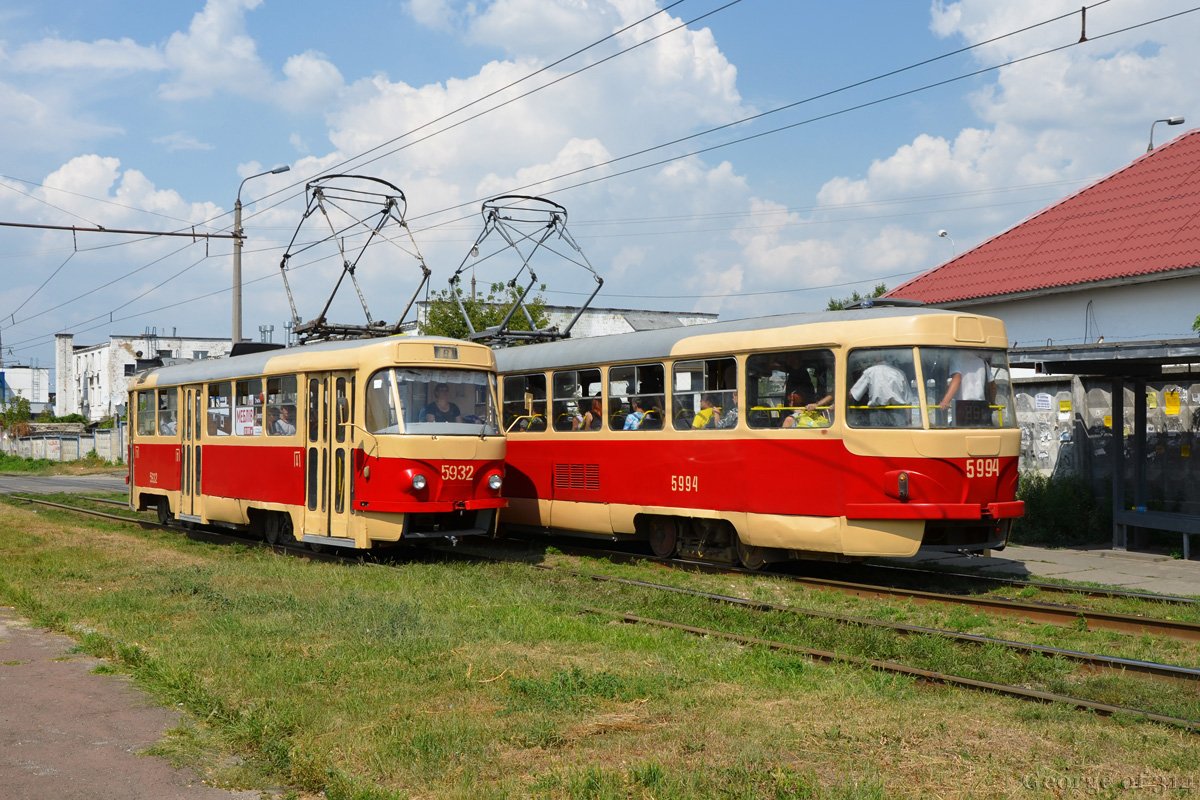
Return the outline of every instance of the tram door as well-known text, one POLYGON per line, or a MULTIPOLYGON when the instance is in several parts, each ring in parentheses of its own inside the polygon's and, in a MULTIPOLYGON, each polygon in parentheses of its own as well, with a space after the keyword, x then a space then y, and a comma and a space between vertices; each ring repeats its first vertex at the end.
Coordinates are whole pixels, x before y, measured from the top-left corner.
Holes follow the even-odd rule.
POLYGON ((351 452, 354 397, 354 376, 349 371, 309 374, 307 382, 306 510, 304 520, 304 534, 340 538, 353 536, 349 526, 351 504, 349 495, 352 473, 351 452))
POLYGON ((201 443, 200 438, 203 417, 200 412, 200 404, 202 395, 201 386, 189 386, 184 389, 183 407, 180 421, 183 433, 181 445, 181 495, 180 514, 198 516, 200 512, 201 443))

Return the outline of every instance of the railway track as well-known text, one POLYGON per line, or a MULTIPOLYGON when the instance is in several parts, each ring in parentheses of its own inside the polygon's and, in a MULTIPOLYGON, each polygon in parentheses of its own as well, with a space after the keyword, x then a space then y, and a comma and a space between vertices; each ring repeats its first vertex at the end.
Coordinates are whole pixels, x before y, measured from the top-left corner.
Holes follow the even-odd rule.
MULTIPOLYGON (((962 645, 999 646, 1024 654, 1063 659, 1090 671, 1130 672, 1191 683, 1200 681, 1200 669, 1163 663, 1136 660, 904 624, 831 613, 648 582, 534 564, 536 568, 594 581, 612 583, 655 591, 703 598, 713 602, 766 612, 773 611, 826 620, 839 624, 878 627, 905 636, 921 635, 939 637, 962 645)), ((930 670, 895 662, 845 654, 791 643, 688 625, 680 622, 586 606, 583 612, 611 617, 627 623, 671 629, 702 636, 725 639, 752 646, 800 654, 828 663, 843 663, 927 681, 985 691, 1034 701, 1060 703, 1106 715, 1122 714, 1200 732, 1200 721, 1060 694, 930 670)), ((314 553, 306 548, 271 544, 225 532, 185 531, 209 541, 246 543, 272 547, 276 551, 324 560, 362 562, 363 553, 355 553, 353 559, 334 553, 314 553)), ((14 497, 23 501, 157 530, 180 530, 157 522, 28 497, 14 497)), ((1136 618, 1144 625, 1161 623, 1163 630, 1178 624, 1191 631, 1194 624, 1136 618)), ((873 594, 881 587, 860 587, 873 593, 868 596, 892 597, 893 593, 873 594)), ((81 498, 108 504, 122 505, 119 501, 91 498, 81 498)), ((963 598, 943 597, 945 602, 963 602, 963 598)))
MULTIPOLYGON (((864 599, 910 600, 918 604, 940 604, 969 607, 987 613, 1010 616, 1030 621, 1068 627, 1084 625, 1090 630, 1103 629, 1136 635, 1145 633, 1167 636, 1185 641, 1200 641, 1200 624, 1190 622, 1100 611, 1073 605, 1025 602, 1011 599, 975 595, 951 594, 788 574, 783 572, 771 572, 772 576, 815 590, 829 590, 864 599)), ((764 574, 737 567, 677 559, 663 559, 640 554, 556 543, 555 547, 565 554, 590 557, 598 557, 620 562, 648 561, 673 568, 712 574, 764 574)), ((1188 598, 1169 598, 1186 601, 1188 598)), ((1150 595, 1155 601, 1160 596, 1150 595)))

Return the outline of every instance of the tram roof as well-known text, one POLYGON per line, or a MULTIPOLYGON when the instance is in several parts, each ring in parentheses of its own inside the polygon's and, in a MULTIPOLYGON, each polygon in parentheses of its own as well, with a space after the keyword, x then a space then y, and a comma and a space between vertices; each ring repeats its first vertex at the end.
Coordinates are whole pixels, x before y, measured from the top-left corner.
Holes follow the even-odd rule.
POLYGON ((450 344, 459 347, 471 344, 443 337, 419 336, 393 336, 382 338, 330 341, 304 345, 298 347, 273 349, 237 356, 209 359, 156 368, 145 373, 145 377, 155 376, 158 385, 198 383, 266 373, 269 362, 278 359, 294 360, 294 364, 281 369, 302 370, 302 359, 307 354, 357 350, 401 342, 405 344, 417 343, 450 344))
POLYGON ((681 342, 697 337, 796 327, 796 326, 906 318, 918 316, 963 314, 959 312, 923 307, 873 307, 875 308, 789 314, 750 318, 585 338, 507 348, 495 352, 499 372, 513 372, 554 368, 585 364, 631 361, 669 356, 681 342))

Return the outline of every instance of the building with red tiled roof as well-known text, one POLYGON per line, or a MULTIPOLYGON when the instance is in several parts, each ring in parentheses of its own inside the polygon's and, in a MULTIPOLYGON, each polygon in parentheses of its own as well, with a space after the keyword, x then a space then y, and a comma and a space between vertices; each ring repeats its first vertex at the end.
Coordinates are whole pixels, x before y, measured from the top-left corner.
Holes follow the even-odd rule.
POLYGON ((1164 144, 1104 178, 1046 208, 1004 232, 892 290, 886 296, 918 300, 937 306, 966 309, 1004 319, 1013 346, 1093 343, 1102 337, 1110 341, 1160 340, 1193 337, 1192 325, 1200 311, 1200 128, 1164 144))

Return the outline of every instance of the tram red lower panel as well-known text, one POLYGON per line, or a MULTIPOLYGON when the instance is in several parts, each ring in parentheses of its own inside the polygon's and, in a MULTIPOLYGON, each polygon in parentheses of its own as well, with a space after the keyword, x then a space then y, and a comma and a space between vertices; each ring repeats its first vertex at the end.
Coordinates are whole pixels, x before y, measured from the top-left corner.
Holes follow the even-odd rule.
POLYGON ((298 505, 305 504, 305 451, 302 447, 225 446, 205 443, 201 448, 201 490, 204 495, 242 499, 254 501, 298 505))
POLYGON ((583 439, 536 440, 516 436, 509 438, 505 495, 509 497, 787 515, 842 516, 906 519, 978 519, 985 511, 996 517, 1020 515, 1022 503, 1014 502, 1017 474, 1015 457, 989 460, 986 470, 972 468, 973 477, 967 478, 967 462, 980 459, 944 459, 853 455, 836 439, 750 439, 594 441, 583 439))
POLYGON ((173 443, 158 444, 134 443, 133 474, 134 485, 142 489, 157 489, 177 491, 181 488, 181 446, 173 443))

